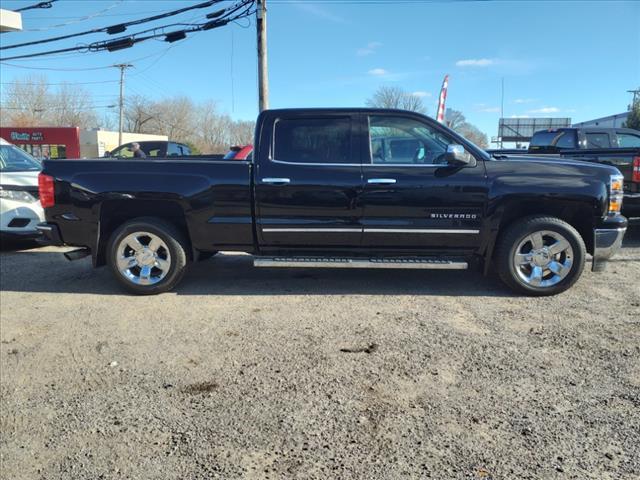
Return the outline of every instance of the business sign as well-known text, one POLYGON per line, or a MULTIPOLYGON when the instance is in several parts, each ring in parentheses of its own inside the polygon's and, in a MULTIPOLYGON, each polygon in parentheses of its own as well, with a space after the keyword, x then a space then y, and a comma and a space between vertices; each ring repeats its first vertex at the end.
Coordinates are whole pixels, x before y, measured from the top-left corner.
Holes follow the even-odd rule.
POLYGON ((30 132, 32 133, 24 132, 20 132, 10 131, 10 139, 13 141, 44 141, 44 136, 42 132, 30 132))
POLYGON ((571 126, 571 118, 501 118, 499 122, 499 127, 498 136, 505 142, 528 142, 536 131, 561 128, 571 126))

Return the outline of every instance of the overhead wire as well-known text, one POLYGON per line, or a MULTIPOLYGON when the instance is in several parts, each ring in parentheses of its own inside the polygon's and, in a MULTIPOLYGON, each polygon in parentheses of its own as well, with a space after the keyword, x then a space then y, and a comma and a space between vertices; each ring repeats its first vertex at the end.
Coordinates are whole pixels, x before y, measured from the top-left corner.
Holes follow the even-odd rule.
POLYGON ((98 33, 106 33, 110 34, 121 33, 125 31, 127 27, 150 22, 177 15, 191 10, 209 7, 224 0, 208 0, 208 1, 171 11, 161 14, 121 23, 105 27, 96 28, 80 32, 34 41, 4 46, 0 47, 0 50, 4 50, 47 43, 98 33))
POLYGON ((33 9, 45 8, 47 9, 52 7, 54 2, 59 1, 57 0, 49 0, 47 1, 43 1, 36 4, 31 5, 14 10, 12 11, 17 12, 21 12, 33 9))
POLYGON ((80 23, 85 21, 104 16, 104 12, 107 12, 113 9, 123 2, 125 0, 116 0, 115 2, 106 8, 92 14, 81 17, 75 18, 73 20, 58 24, 50 25, 45 27, 24 29, 23 28, 22 32, 33 32, 46 31, 58 28, 65 27, 69 25, 80 23))
POLYGON ((194 24, 189 28, 167 32, 163 29, 178 25, 186 25, 177 23, 161 26, 108 40, 97 41, 87 45, 77 45, 73 47, 1 58, 0 62, 44 56, 69 52, 95 52, 105 50, 114 51, 132 47, 134 44, 164 36, 166 41, 171 42, 186 38, 187 34, 217 28, 239 19, 244 18, 254 13, 253 8, 255 0, 242 0, 232 6, 209 15, 214 15, 213 19, 204 23, 194 24), (140 34, 154 32, 150 35, 137 37, 140 34), (242 12, 233 17, 231 16, 244 8, 242 12), (162 33, 154 33, 160 31, 162 33))

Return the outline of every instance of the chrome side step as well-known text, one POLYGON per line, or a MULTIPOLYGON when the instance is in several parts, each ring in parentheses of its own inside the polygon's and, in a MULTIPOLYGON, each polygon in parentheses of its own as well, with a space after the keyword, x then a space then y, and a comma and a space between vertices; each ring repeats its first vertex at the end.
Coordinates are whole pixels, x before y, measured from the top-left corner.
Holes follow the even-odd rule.
POLYGON ((436 269, 463 270, 468 268, 468 262, 456 259, 454 260, 445 260, 433 258, 406 257, 376 258, 321 257, 320 257, 254 257, 254 267, 284 267, 289 268, 293 267, 310 268, 375 268, 379 269, 383 268, 402 269, 436 269))

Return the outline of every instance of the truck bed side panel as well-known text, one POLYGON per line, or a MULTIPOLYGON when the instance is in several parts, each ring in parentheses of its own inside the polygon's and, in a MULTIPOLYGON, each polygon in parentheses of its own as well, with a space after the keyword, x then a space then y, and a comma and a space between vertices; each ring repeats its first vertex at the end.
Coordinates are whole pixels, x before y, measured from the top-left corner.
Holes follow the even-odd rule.
POLYGON ((250 249, 254 244, 251 206, 251 166, 248 162, 168 160, 147 160, 137 161, 125 160, 45 161, 44 172, 56 178, 56 206, 47 210, 47 220, 59 224, 65 243, 96 248, 95 240, 104 229, 103 222, 117 222, 138 216, 157 216, 166 217, 187 228, 193 247, 199 250, 216 250, 231 247, 250 249))

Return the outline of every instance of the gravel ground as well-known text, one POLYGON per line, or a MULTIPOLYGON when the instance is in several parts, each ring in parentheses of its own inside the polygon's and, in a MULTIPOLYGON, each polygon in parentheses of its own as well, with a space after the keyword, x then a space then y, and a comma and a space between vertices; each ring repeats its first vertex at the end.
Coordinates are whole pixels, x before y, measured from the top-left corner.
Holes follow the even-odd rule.
POLYGON ((292 270, 253 269, 248 255, 220 255, 194 266, 177 291, 155 297, 124 296, 106 269, 92 270, 89 260, 66 262, 54 247, 0 253, 1 477, 25 479, 384 478, 485 479, 640 479, 640 225, 630 230, 624 247, 603 275, 587 272, 572 290, 554 298, 529 298, 514 296, 496 281, 471 272, 292 270))

